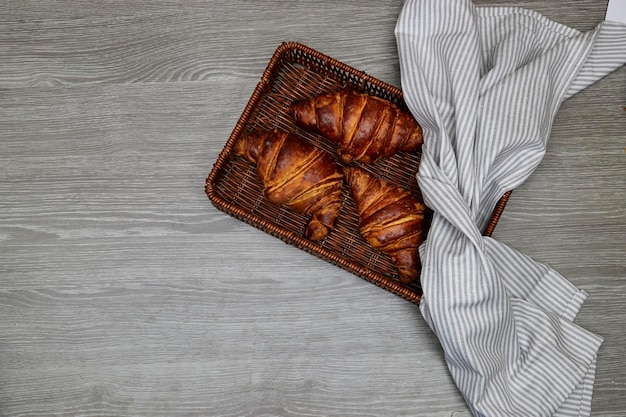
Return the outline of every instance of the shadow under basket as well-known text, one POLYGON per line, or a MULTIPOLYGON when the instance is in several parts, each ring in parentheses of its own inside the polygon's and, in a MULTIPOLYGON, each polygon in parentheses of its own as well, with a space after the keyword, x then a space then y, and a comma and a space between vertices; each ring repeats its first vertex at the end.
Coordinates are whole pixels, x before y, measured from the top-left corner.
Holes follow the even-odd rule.
MULTIPOLYGON (((233 155, 233 147, 239 137, 254 131, 277 129, 297 134, 314 145, 334 155, 336 145, 318 135, 298 128, 289 113, 289 105, 296 100, 312 98, 322 93, 347 88, 388 100, 407 110, 399 89, 299 43, 283 43, 277 48, 244 110, 206 180, 206 194, 215 207, 236 218, 356 275, 418 305, 422 292, 419 279, 407 285, 398 280, 396 268, 388 256, 373 249, 359 234, 356 206, 347 185, 343 187, 341 212, 335 228, 325 239, 316 242, 305 239, 304 234, 309 216, 298 214, 285 207, 273 205, 266 200, 254 166, 244 159, 233 155)), ((421 153, 400 153, 372 164, 359 165, 362 169, 411 191, 421 199, 421 195, 416 179, 421 153)), ((499 201, 484 232, 487 237, 491 235, 507 202, 510 191, 499 201)), ((425 237, 433 214, 426 212, 424 231, 425 237)))

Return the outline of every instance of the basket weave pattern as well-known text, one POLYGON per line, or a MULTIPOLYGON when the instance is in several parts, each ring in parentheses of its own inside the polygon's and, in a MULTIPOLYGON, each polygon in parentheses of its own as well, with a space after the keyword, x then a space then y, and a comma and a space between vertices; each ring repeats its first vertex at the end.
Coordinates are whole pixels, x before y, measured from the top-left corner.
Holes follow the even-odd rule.
MULTIPOLYGON (((263 188, 252 165, 242 158, 233 157, 232 149, 238 137, 254 131, 277 129, 296 133, 314 145, 334 155, 336 145, 318 135, 299 129, 289 113, 289 105, 295 100, 312 98, 322 93, 346 88, 386 99, 407 110, 399 89, 299 43, 282 43, 275 52, 206 181, 206 194, 218 209, 290 244, 315 255, 414 303, 419 303, 422 291, 418 280, 411 284, 401 283, 397 278, 396 268, 388 256, 371 248, 358 232, 358 217, 355 204, 347 185, 343 187, 341 212, 336 226, 330 235, 317 243, 303 237, 308 217, 269 203, 263 195, 263 188)), ((414 154, 400 153, 372 164, 364 164, 358 166, 379 177, 408 189, 421 197, 416 178, 420 156, 419 152, 414 154)), ((491 235, 509 196, 508 192, 502 197, 484 234, 491 235)), ((430 217, 428 212, 425 219, 425 231, 427 232, 430 217)))

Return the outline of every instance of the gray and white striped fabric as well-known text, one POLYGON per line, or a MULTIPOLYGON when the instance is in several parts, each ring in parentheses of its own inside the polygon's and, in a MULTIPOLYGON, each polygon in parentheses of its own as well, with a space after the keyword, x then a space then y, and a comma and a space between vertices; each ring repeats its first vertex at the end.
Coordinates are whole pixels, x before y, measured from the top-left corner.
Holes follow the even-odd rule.
POLYGON ((424 128, 425 141, 418 179, 426 204, 436 212, 428 238, 421 246, 423 298, 419 309, 442 345, 450 373, 475 416, 589 416, 597 352, 603 339, 572 323, 587 295, 554 270, 481 233, 499 197, 523 183, 542 160, 555 116, 561 102, 626 63, 626 25, 603 21, 593 31, 582 33, 552 21, 534 11, 510 7, 477 7, 469 0, 406 0, 395 29, 399 51, 403 91, 410 110, 424 128))

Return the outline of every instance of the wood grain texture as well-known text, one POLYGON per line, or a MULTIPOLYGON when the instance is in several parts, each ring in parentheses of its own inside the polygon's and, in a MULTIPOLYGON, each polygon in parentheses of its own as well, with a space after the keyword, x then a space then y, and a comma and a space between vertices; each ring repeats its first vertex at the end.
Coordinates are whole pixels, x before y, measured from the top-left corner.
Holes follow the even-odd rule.
MULTIPOLYGON (((402 1, 174 1, 133 4, 125 1, 5 2, 0 19, 0 383, 0 416, 319 416, 470 416, 447 372, 440 347, 415 306, 352 275, 238 221, 213 208, 204 194, 204 181, 276 47, 283 41, 299 41, 395 85, 401 83, 393 30, 402 1)), ((566 102, 558 115, 544 161, 534 175, 514 193, 493 236, 560 271, 590 295, 576 322, 606 338, 600 352, 593 405, 593 416, 626 416, 625 270, 626 228, 626 113, 626 71, 624 67, 566 102)), ((582 31, 591 29, 603 18, 607 2, 594 0, 480 2, 481 5, 516 5, 529 7, 582 31)))

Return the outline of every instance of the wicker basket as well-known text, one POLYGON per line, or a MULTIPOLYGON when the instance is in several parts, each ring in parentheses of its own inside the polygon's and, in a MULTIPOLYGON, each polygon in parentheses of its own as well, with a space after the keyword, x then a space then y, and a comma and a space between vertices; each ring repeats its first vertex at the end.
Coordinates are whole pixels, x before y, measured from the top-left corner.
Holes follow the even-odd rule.
MULTIPOLYGON (((342 209, 337 225, 331 234, 321 241, 314 242, 303 237, 308 218, 283 207, 274 206, 265 199, 254 167, 242 158, 233 157, 232 149, 237 139, 242 135, 256 130, 277 129, 295 132, 316 146, 334 154, 335 145, 315 134, 298 129, 288 112, 290 103, 299 99, 311 98, 324 92, 347 88, 386 99, 407 110, 399 89, 299 43, 283 43, 277 48, 234 129, 213 167, 206 181, 206 194, 214 205, 220 210, 284 241, 336 265, 413 303, 419 303, 422 291, 418 280, 411 284, 404 284, 397 279, 396 269, 388 256, 372 249, 358 233, 356 207, 347 186, 344 185, 342 209)), ((420 192, 416 180, 420 154, 401 153, 370 165, 361 165, 363 169, 412 191, 419 196, 420 192)), ((484 233, 490 236, 511 193, 507 193, 500 200, 484 233)), ((426 214, 425 229, 427 234, 430 215, 426 214)))

